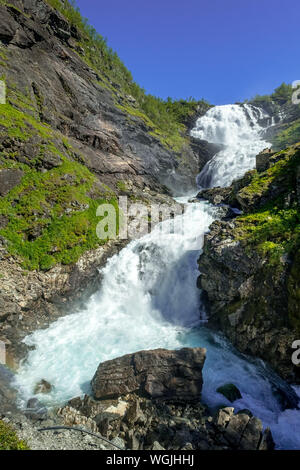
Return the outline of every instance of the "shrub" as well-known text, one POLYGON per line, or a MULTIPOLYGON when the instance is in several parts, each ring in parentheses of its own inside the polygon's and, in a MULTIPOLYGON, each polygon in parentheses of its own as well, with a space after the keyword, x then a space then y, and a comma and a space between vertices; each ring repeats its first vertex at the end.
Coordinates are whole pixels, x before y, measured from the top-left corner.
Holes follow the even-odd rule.
POLYGON ((29 450, 29 448, 26 442, 22 440, 21 440, 17 437, 16 433, 11 426, 7 424, 0 420, 0 450, 29 450))

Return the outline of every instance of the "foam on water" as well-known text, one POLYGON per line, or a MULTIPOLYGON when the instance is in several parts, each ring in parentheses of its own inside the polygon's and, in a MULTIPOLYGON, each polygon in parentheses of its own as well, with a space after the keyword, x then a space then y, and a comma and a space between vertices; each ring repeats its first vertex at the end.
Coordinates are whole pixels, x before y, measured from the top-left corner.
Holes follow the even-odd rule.
POLYGON ((198 185, 203 188, 220 186, 223 187, 230 185, 233 180, 244 175, 245 172, 255 167, 255 157, 259 152, 265 148, 270 147, 269 143, 261 139, 261 135, 263 130, 259 123, 265 116, 261 110, 253 106, 244 104, 246 105, 231 105, 217 106, 212 108, 202 117, 197 120, 195 128, 191 131, 193 136, 216 144, 221 144, 223 148, 205 166, 198 178, 198 185))

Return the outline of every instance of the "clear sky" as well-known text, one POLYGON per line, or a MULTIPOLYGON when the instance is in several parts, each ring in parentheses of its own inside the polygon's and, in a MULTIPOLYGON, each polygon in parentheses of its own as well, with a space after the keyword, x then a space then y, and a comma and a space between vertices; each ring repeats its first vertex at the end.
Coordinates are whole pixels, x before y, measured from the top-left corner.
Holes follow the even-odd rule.
POLYGON ((267 94, 284 81, 290 83, 295 80, 300 80, 300 0, 104 0, 78 0, 77 3, 82 13, 103 37, 107 38, 109 46, 113 48, 132 73, 135 80, 150 93, 161 97, 184 98, 191 96, 199 99, 203 97, 214 104, 226 104, 252 97, 256 94, 267 94))

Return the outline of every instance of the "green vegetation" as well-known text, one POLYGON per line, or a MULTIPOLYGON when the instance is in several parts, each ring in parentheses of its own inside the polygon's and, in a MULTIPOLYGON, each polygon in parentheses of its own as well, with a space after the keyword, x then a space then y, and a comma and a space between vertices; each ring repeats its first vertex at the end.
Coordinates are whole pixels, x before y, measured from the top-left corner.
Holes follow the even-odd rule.
POLYGON ((273 102, 278 105, 282 105, 291 102, 292 95, 295 90, 293 88, 291 84, 287 84, 283 82, 279 87, 277 87, 271 95, 257 95, 253 98, 250 100, 251 104, 258 105, 262 105, 267 104, 273 102))
POLYGON ((50 5, 64 15, 73 27, 76 27, 80 34, 78 41, 78 53, 85 62, 97 72, 101 85, 110 90, 120 108, 128 114, 141 118, 149 126, 151 133, 161 141, 164 146, 179 152, 185 142, 186 124, 189 118, 198 110, 206 111, 210 106, 205 100, 196 100, 192 98, 185 100, 173 100, 169 97, 166 101, 152 95, 146 94, 145 90, 135 83, 131 74, 114 51, 107 45, 107 41, 89 24, 87 19, 82 17, 74 1, 47 0, 50 5))
POLYGON ((19 439, 16 434, 12 427, 0 420, 0 450, 29 450, 29 448, 25 441, 19 439))
MULTIPOLYGON (((111 202, 117 210, 117 203, 115 195, 108 187, 93 187, 97 178, 79 161, 74 161, 74 152, 66 138, 54 132, 46 125, 36 120, 33 116, 17 109, 10 104, 0 106, 0 135, 8 136, 16 142, 25 142, 33 138, 40 149, 36 157, 26 161, 25 156, 21 163, 17 154, 5 150, 0 157, 0 168, 20 169, 24 173, 20 184, 16 186, 4 197, 0 197, 0 214, 6 216, 8 224, 0 230, 0 234, 8 240, 8 252, 21 258, 23 267, 27 269, 48 269, 60 262, 64 264, 74 263, 86 250, 90 250, 106 242, 98 239, 96 232, 97 223, 102 219, 96 216, 96 208, 102 203, 111 202), (42 172, 40 166, 44 162, 46 153, 55 160, 54 167, 47 171, 42 172), (89 195, 92 191, 93 197, 89 195)), ((30 103, 24 96, 14 94, 18 107, 27 109, 30 103)))
POLYGON ((256 196, 265 197, 267 201, 263 206, 253 210, 249 213, 236 218, 238 236, 243 240, 247 240, 250 250, 255 246, 257 250, 264 254, 269 256, 270 262, 277 262, 280 256, 285 253, 289 253, 295 251, 299 245, 300 241, 300 216, 298 204, 295 199, 296 189, 296 170, 300 163, 300 150, 297 146, 291 148, 272 157, 275 163, 263 173, 252 172, 252 178, 250 183, 239 191, 239 195, 244 198, 256 196), (277 185, 282 188, 282 193, 272 198, 273 187, 277 185))
MULTIPOLYGON (((275 137, 273 140, 273 145, 275 149, 282 149, 290 145, 300 142, 300 119, 295 120, 291 125, 289 125, 277 135, 275 137)), ((298 106, 300 110, 300 106, 298 105, 298 106)))

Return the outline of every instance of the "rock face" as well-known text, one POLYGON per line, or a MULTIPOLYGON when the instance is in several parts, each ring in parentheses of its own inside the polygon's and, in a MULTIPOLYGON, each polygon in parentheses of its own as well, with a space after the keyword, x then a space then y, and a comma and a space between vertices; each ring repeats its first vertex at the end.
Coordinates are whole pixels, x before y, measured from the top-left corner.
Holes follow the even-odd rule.
MULTIPOLYGON (((299 338, 299 279, 299 249, 299 237, 297 233, 299 202, 298 186, 300 159, 299 145, 295 145, 284 152, 264 156, 263 168, 259 167, 260 172, 251 171, 225 191, 216 189, 216 193, 224 195, 223 202, 234 204, 245 212, 232 221, 215 221, 206 236, 202 255, 199 260, 199 267, 201 274, 199 285, 207 294, 210 309, 209 322, 211 326, 222 330, 240 351, 260 357, 270 363, 275 370, 285 379, 300 382, 299 368, 292 363, 292 343, 299 338)), ((210 198, 214 190, 210 190, 210 198)))
POLYGON ((100 364, 92 381, 92 386, 94 397, 98 399, 112 398, 136 392, 154 399, 160 399, 174 401, 181 401, 188 402, 200 400, 203 380, 202 379, 202 370, 205 360, 206 350, 201 348, 186 348, 176 351, 171 351, 160 349, 149 351, 143 351, 128 355, 109 361, 100 364))

